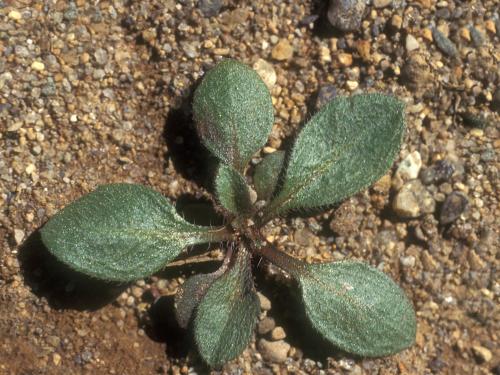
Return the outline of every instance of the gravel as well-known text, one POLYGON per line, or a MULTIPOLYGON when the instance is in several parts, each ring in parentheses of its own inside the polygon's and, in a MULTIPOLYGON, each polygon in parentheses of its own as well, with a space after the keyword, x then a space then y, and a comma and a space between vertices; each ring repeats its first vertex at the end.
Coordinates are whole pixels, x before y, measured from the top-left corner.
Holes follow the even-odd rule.
POLYGON ((365 0, 330 0, 327 16, 328 16, 328 21, 336 28, 344 32, 354 31, 360 27, 366 8, 365 0))
POLYGON ((181 196, 207 197, 204 157, 191 130, 191 95, 205 71, 224 58, 236 58, 259 71, 271 91, 276 118, 265 153, 288 147, 307 119, 334 96, 383 91, 406 102, 407 132, 393 167, 375 184, 335 208, 278 219, 265 227, 266 235, 280 250, 313 263, 356 258, 380 268, 401 285, 416 308, 418 323, 416 345, 398 355, 377 359, 351 358, 312 340, 316 335, 304 321, 302 306, 291 306, 296 286, 282 271, 256 259, 257 289, 265 290, 256 336, 241 356, 220 369, 224 373, 399 373, 496 373, 500 367, 496 332, 500 331, 497 281, 499 234, 498 160, 500 111, 499 74, 500 23, 497 0, 482 0, 475 2, 417 0, 404 3, 398 0, 267 1, 239 2, 231 0, 57 1, 0 1, 0 338, 0 373, 185 374, 198 370, 198 362, 181 345, 187 334, 177 330, 168 307, 159 312, 159 321, 152 320, 151 307, 159 295, 172 296, 191 271, 165 272, 129 286, 95 285, 69 270, 58 268, 39 244, 26 250, 22 245, 36 240, 36 230, 63 206, 101 184, 117 182, 145 183, 175 201, 181 196), (420 172, 413 163, 399 182, 396 173, 406 158, 416 152, 420 155, 420 172), (272 342, 271 332, 279 326, 285 337, 272 342), (279 361, 269 357, 269 343, 279 361))

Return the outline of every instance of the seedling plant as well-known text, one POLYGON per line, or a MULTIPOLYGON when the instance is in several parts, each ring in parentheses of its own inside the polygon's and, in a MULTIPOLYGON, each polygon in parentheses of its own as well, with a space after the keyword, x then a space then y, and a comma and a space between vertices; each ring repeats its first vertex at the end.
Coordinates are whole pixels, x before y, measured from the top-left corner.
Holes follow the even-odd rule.
POLYGON ((321 108, 299 132, 289 152, 279 151, 266 155, 254 169, 253 177, 247 176, 251 159, 266 143, 274 122, 273 107, 270 94, 260 77, 250 68, 234 60, 225 60, 207 73, 194 94, 193 114, 198 134, 203 144, 219 160, 214 182, 214 189, 218 210, 224 215, 225 225, 216 227, 196 225, 185 220, 165 197, 150 188, 133 184, 113 184, 101 186, 67 206, 48 221, 41 230, 42 241, 51 253, 74 270, 99 279, 121 282, 129 282, 150 276, 178 257, 184 249, 196 244, 220 242, 225 255, 221 267, 213 273, 193 275, 182 284, 176 297, 176 316, 180 326, 191 329, 199 354, 209 366, 218 367, 239 355, 250 342, 260 309, 253 281, 251 265, 252 258, 264 258, 278 266, 294 278, 300 290, 306 314, 317 333, 346 352, 369 357, 390 355, 411 346, 415 340, 416 323, 413 307, 401 289, 385 273, 362 262, 351 260, 319 264, 309 264, 288 255, 266 242, 262 228, 274 218, 300 211, 315 210, 331 207, 375 182, 390 168, 400 147, 404 131, 404 112, 402 103, 393 97, 380 94, 367 94, 336 98, 321 108))

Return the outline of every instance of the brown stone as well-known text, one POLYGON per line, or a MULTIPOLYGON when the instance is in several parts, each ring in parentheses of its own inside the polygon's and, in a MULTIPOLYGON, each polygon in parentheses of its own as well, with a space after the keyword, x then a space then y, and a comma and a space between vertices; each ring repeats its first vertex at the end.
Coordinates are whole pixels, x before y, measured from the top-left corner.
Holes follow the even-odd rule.
POLYGON ((276 45, 273 49, 272 52, 272 58, 279 61, 283 61, 291 59, 293 55, 293 48, 290 44, 287 39, 281 39, 276 45))

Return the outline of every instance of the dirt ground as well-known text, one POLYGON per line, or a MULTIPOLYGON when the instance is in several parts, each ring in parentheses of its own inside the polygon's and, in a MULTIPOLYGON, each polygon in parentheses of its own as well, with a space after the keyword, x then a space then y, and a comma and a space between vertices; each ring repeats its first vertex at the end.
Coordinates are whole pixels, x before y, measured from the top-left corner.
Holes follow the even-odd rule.
POLYGON ((178 327, 173 316, 173 295, 188 274, 216 268, 218 252, 216 247, 194 264, 170 266, 158 275, 126 286, 95 281, 70 271, 51 257, 39 240, 37 229, 62 207, 102 183, 131 182, 150 186, 179 203, 205 199, 210 188, 206 154, 194 131, 191 116, 191 96, 202 75, 219 60, 232 57, 254 67, 270 86, 276 115, 275 124, 265 152, 286 148, 298 128, 326 101, 334 96, 368 92, 388 92, 406 102, 407 134, 395 166, 376 185, 322 214, 278 219, 267 228, 269 239, 293 256, 316 262, 357 257, 381 268, 401 285, 415 306, 418 322, 416 345, 402 353, 383 359, 353 358, 323 342, 305 320, 292 282, 281 271, 256 260, 256 282, 263 310, 253 341, 243 354, 215 374, 500 374, 498 249, 500 208, 498 170, 500 91, 500 29, 498 0, 409 0, 337 1, 358 11, 327 17, 328 1, 258 0, 253 1, 207 0, 94 0, 58 1, 0 0, 0 375, 57 374, 204 374, 210 372, 199 359, 187 333, 178 327))

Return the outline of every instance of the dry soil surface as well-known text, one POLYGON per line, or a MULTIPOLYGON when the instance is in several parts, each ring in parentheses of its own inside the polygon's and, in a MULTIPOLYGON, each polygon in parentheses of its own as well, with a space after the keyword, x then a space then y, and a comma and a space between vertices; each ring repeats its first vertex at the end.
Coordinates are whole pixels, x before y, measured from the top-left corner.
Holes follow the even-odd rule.
POLYGON ((252 1, 184 0, 94 0, 59 1, 0 0, 0 374, 208 374, 185 333, 172 318, 172 295, 192 271, 216 266, 219 253, 216 248, 190 266, 171 266, 159 275, 128 285, 113 285, 85 278, 58 264, 41 244, 36 230, 63 206, 102 183, 129 182, 150 186, 176 201, 201 199, 207 196, 206 154, 194 133, 191 115, 191 95, 202 75, 220 59, 233 58, 254 66, 270 87, 277 119, 264 153, 288 146, 296 131, 325 102, 336 95, 376 92, 391 93, 406 102, 407 135, 394 167, 376 185, 323 214, 278 219, 267 228, 268 240, 295 256, 312 262, 351 258, 362 259, 384 270, 402 286, 414 305, 419 323, 415 346, 397 355, 382 359, 353 358, 322 342, 304 320, 293 283, 282 272, 260 261, 255 265, 263 312, 250 347, 218 373, 241 374, 500 374, 498 253, 499 221, 498 169, 500 88, 500 26, 497 0, 406 0, 337 1, 361 11, 329 15, 327 1, 259 0, 252 1), (330 22, 347 30, 333 29, 330 22))

